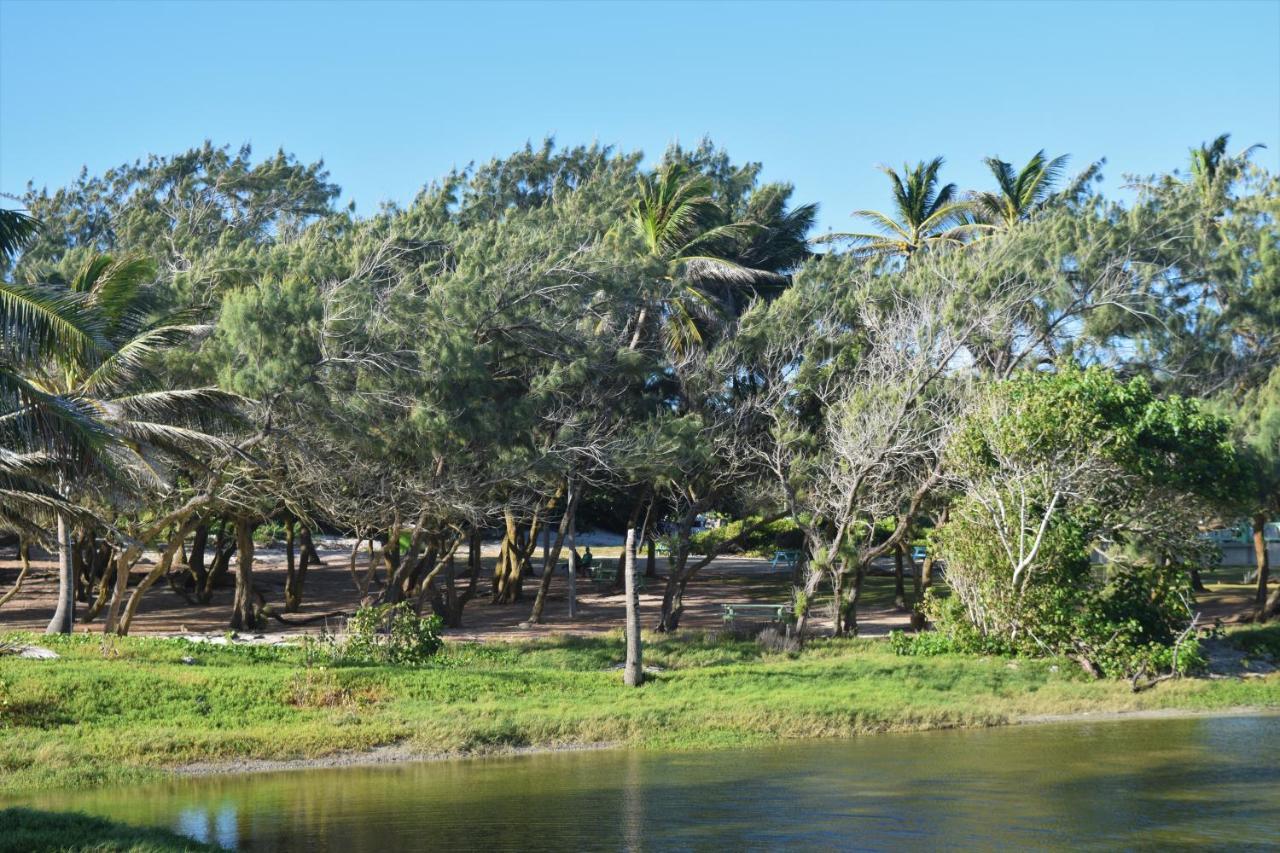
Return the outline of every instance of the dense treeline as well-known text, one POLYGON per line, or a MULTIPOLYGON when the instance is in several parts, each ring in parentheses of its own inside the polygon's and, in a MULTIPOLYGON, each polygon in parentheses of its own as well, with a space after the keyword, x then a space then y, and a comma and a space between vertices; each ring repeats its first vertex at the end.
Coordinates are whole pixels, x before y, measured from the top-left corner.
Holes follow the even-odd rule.
MULTIPOLYGON (((1099 193, 1100 163, 1069 179, 1064 158, 1037 154, 1021 168, 991 157, 991 186, 970 191, 942 182, 942 158, 889 170, 895 208, 854 213, 864 230, 812 239, 816 208, 710 145, 667 151, 656 165, 606 147, 532 147, 429 183, 410 204, 362 217, 341 208, 324 166, 211 146, 130 164, 53 192, 31 189, 4 218, 0 324, 0 526, 60 553, 61 596, 50 631, 69 631, 75 614, 124 634, 146 590, 163 579, 196 602, 235 574, 234 628, 267 618, 253 584, 253 528, 280 523, 290 546, 285 611, 300 608, 318 527, 367 540, 377 559, 355 577, 364 596, 432 610, 456 626, 479 588, 481 533, 501 534, 492 600, 541 614, 552 572, 529 584, 535 542, 550 526, 554 566, 584 506, 625 524, 629 634, 639 638, 633 583, 636 551, 663 523, 671 551, 658 630, 678 628, 685 585, 717 555, 780 520, 805 544, 793 600, 802 630, 820 589, 835 597, 837 633, 856 633, 859 595, 870 563, 889 554, 908 561, 912 536, 929 529, 933 548, 914 576, 923 600, 916 624, 934 621, 954 643, 1075 655, 1087 669, 1117 673, 1162 668, 1193 615, 1188 573, 1202 563, 1196 529, 1246 515, 1253 520, 1258 554, 1257 618, 1276 613, 1261 526, 1280 509, 1280 181, 1220 139, 1193 150, 1189 171, 1134 180, 1134 198, 1123 205, 1099 193), (714 510, 738 519, 692 552, 696 519, 714 510), (946 560, 950 598, 930 596, 934 556, 946 560), (139 586, 126 581, 145 548, 161 554, 139 586)), ((638 641, 627 677, 639 681, 638 641)))

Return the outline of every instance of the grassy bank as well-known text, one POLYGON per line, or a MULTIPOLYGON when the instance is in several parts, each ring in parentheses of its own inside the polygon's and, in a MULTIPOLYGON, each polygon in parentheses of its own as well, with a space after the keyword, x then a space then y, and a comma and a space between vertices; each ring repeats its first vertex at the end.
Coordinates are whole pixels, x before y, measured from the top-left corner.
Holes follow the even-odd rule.
MULTIPOLYGON (((424 668, 310 666, 302 649, 192 644, 181 640, 125 639, 104 650, 97 636, 39 639, 63 657, 48 662, 0 657, 0 795, 42 788, 145 781, 186 763, 315 757, 395 743, 424 754, 607 742, 667 748, 744 744, 776 739, 939 727, 1001 724, 1032 716, 1091 712, 1164 709, 1211 710, 1245 706, 1280 708, 1280 675, 1246 679, 1183 679, 1134 695, 1127 683, 1091 681, 1069 662, 959 656, 899 657, 883 641, 814 641, 800 655, 766 651, 752 641, 727 641, 694 636, 653 639, 646 651, 646 663, 662 669, 640 690, 625 689, 614 666, 623 656, 617 635, 513 644, 451 645, 424 668)), ((1277 628, 1254 635, 1265 649, 1276 645, 1277 628)))

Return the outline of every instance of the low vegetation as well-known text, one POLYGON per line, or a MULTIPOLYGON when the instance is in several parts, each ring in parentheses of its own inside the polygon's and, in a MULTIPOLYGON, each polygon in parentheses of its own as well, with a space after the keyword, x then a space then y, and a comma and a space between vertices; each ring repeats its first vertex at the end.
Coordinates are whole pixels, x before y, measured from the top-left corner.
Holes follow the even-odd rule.
MULTIPOLYGON (((51 662, 0 658, 0 794, 149 780, 185 764, 309 758, 397 743, 423 755, 601 743, 680 749, 738 745, 803 737, 844 737, 871 732, 1010 723, 1029 716, 1167 708, 1211 711, 1237 707, 1280 708, 1280 678, 1180 679, 1137 693, 1124 681, 1091 679, 1068 659, 941 653, 923 656, 899 655, 888 643, 855 639, 812 640, 802 651, 777 651, 755 640, 691 633, 649 637, 646 687, 629 692, 617 678, 625 647, 619 634, 510 644, 447 644, 424 666, 319 664, 307 648, 197 643, 177 639, 54 637, 45 643, 63 657, 51 662)), ((1248 629, 1241 642, 1252 647, 1275 644, 1274 629, 1248 629)))

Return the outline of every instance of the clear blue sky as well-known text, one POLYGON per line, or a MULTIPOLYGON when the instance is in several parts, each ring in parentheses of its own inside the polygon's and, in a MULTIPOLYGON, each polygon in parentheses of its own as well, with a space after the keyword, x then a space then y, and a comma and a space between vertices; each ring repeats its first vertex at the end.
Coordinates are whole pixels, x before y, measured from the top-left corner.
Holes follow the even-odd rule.
POLYGON ((985 184, 980 158, 991 153, 1020 163, 1038 149, 1071 154, 1076 167, 1106 155, 1107 184, 1114 193, 1123 173, 1146 173, 1183 166, 1188 147, 1229 130, 1235 147, 1264 142, 1263 163, 1280 169, 1280 1, 1197 3, 656 3, 473 4, 350 3, 67 3, 0 0, 0 191, 19 192, 28 180, 53 187, 71 180, 84 164, 94 173, 149 153, 175 153, 203 141, 251 143, 261 155, 282 146, 306 161, 322 157, 359 211, 371 213, 382 200, 408 201, 422 184, 454 166, 507 152, 550 133, 564 144, 598 140, 656 155, 671 141, 692 143, 707 133, 739 159, 763 160, 766 178, 792 181, 799 200, 821 202, 823 227, 845 228, 850 209, 887 205, 887 184, 875 165, 946 155, 946 178, 967 187, 985 184))

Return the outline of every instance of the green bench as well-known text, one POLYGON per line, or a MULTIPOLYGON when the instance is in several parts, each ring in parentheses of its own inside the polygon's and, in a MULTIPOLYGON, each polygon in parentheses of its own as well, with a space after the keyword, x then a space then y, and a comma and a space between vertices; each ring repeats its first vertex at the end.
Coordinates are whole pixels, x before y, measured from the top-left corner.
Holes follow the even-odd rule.
MULTIPOLYGON (((592 583, 597 591, 612 590, 617 580, 622 559, 600 559, 593 565, 592 574, 592 583)), ((646 587, 646 579, 643 573, 637 572, 635 576, 635 586, 637 590, 643 591, 646 587)))
POLYGON ((721 604, 722 618, 725 623, 731 626, 740 618, 758 621, 762 620, 790 625, 794 620, 792 606, 785 604, 731 603, 721 604))

